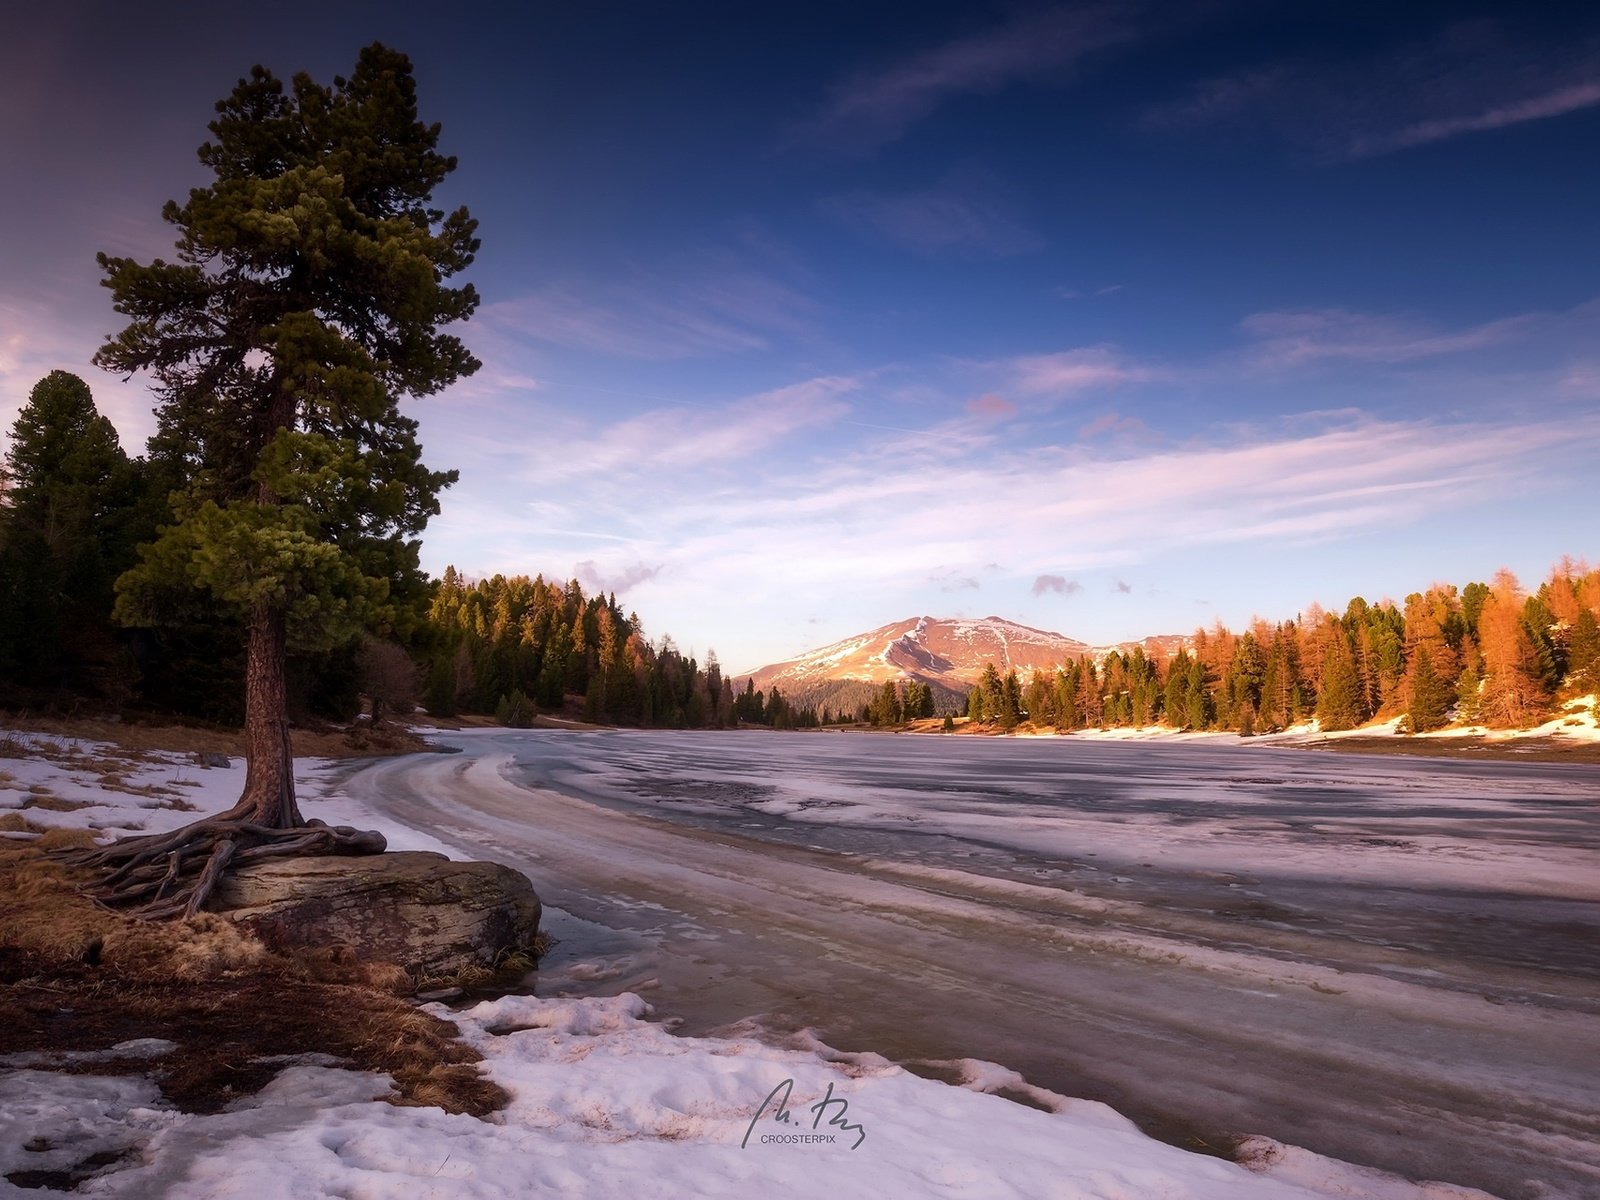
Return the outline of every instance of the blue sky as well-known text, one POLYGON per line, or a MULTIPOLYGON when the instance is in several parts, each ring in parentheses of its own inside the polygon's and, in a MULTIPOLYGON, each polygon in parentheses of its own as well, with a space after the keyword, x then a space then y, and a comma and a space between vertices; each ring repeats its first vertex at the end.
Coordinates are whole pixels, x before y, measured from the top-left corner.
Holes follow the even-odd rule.
POLYGON ((1594 555, 1600 406, 1600 14, 1583 5, 1201 3, 1178 4, 674 5, 381 6, 280 4, 222 18, 187 6, 38 6, 16 19, 1 50, 0 422, 8 426, 32 382, 57 366, 82 373, 133 451, 154 427, 145 389, 87 365, 116 322, 92 261, 95 250, 153 256, 171 247, 159 205, 202 179, 193 156, 213 104, 253 62, 328 79, 377 38, 415 60, 423 111, 462 163, 442 199, 467 203, 482 224, 481 312, 463 331, 486 366, 450 393, 415 404, 429 463, 462 471, 424 545, 429 568, 554 574, 614 590, 647 626, 739 670, 914 613, 1004 616, 1096 642, 1269 617, 1513 569, 1534 583, 1561 554, 1594 555))

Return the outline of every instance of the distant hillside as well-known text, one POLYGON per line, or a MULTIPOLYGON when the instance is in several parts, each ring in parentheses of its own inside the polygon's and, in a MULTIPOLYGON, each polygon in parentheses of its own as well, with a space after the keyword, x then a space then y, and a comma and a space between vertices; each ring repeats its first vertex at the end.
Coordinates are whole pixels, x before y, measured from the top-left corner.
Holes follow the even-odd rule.
POLYGON ((1168 656, 1187 641, 1182 635, 1167 635, 1101 648, 1057 633, 1035 629, 994 616, 982 618, 937 618, 924 616, 910 618, 818 648, 794 659, 765 666, 738 680, 753 679, 756 689, 768 693, 775 684, 796 707, 853 708, 869 699, 884 681, 914 678, 931 685, 940 711, 959 709, 969 688, 991 661, 1002 674, 1014 668, 1025 681, 1034 670, 1047 671, 1083 656, 1098 657, 1113 649, 1130 650, 1137 644, 1153 655, 1168 656))

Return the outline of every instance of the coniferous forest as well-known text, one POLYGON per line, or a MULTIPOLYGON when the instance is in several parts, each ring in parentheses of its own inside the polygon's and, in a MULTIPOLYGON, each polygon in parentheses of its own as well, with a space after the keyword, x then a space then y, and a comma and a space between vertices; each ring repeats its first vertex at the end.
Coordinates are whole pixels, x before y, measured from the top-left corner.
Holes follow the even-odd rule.
MULTIPOLYGON (((1124 726, 1269 732, 1314 719, 1328 732, 1396 716, 1414 733, 1456 722, 1515 729, 1546 718, 1557 701, 1600 689, 1600 571, 1565 559, 1531 592, 1504 570, 1487 583, 1434 584, 1397 602, 1353 599, 1337 614, 1313 605, 1294 619, 1198 630, 1169 658, 1134 647, 1024 678, 989 667, 966 699, 966 715, 989 727, 1103 728, 1124 726)), ((242 631, 226 618, 196 610, 147 627, 116 619, 119 582, 170 518, 169 498, 185 479, 185 448, 158 431, 143 457, 129 457, 82 379, 59 370, 38 383, 12 429, 0 494, 0 704, 13 708, 118 710, 237 724, 244 662, 242 631)), ((857 721, 885 727, 939 714, 934 690, 918 679, 885 684, 851 712, 796 708, 779 692, 736 686, 710 651, 700 662, 665 636, 651 640, 637 614, 623 612, 614 595, 586 595, 580 584, 519 576, 470 581, 451 568, 435 581, 414 570, 392 584, 385 625, 329 647, 301 648, 290 656, 291 706, 297 719, 349 720, 369 704, 374 717, 419 703, 436 716, 484 715, 517 726, 544 712, 643 728, 721 728, 747 723, 790 729, 857 721)))

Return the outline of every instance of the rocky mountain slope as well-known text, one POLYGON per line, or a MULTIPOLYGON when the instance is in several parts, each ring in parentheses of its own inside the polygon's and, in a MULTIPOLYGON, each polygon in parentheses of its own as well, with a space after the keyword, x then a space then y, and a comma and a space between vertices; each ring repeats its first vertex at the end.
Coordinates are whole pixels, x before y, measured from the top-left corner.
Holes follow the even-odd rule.
POLYGON ((1081 656, 1097 657, 1111 650, 1143 645, 1147 653, 1172 654, 1185 640, 1180 634, 1154 637, 1113 647, 1097 647, 1058 633, 1036 629, 994 616, 979 618, 939 618, 924 616, 910 618, 832 643, 787 661, 771 664, 739 679, 753 678, 757 689, 767 693, 775 685, 797 706, 854 704, 886 681, 913 677, 933 686, 937 698, 962 697, 991 661, 1002 674, 1014 668, 1024 680, 1035 670, 1046 671, 1081 656))

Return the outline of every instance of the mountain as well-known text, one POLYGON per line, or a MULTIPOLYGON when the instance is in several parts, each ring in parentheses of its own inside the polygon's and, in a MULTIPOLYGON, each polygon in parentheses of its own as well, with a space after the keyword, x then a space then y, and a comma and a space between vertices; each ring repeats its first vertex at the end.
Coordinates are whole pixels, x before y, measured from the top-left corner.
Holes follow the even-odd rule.
POLYGON ((1049 671, 1079 656, 1099 657, 1113 649, 1128 650, 1141 645, 1148 654, 1170 655, 1187 640, 1182 635, 1165 635, 1108 647, 1096 647, 1058 633, 1035 629, 994 616, 982 618, 941 618, 912 617, 831 644, 786 661, 765 666, 737 680, 753 679, 756 689, 768 693, 775 684, 796 707, 852 707, 868 699, 886 681, 914 677, 932 686, 941 711, 959 709, 966 693, 991 661, 1002 674, 1014 668, 1025 681, 1034 670, 1049 671))

